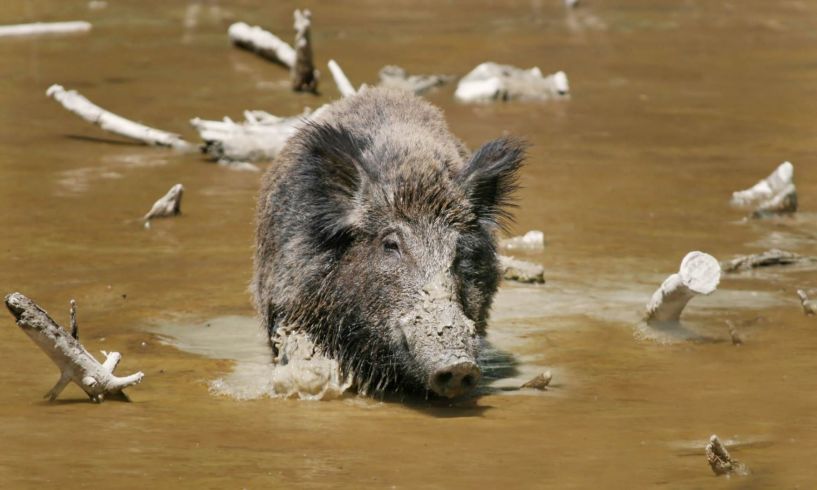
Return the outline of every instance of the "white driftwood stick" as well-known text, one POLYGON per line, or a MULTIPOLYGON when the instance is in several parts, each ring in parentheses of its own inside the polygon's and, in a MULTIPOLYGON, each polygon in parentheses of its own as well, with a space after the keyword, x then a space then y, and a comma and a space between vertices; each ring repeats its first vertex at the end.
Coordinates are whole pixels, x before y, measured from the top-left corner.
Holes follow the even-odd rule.
POLYGON ((302 115, 291 117, 278 117, 262 111, 244 111, 245 121, 237 123, 226 117, 221 121, 204 120, 199 118, 192 119, 191 123, 205 143, 204 148, 205 153, 222 163, 231 162, 271 161, 280 151, 286 142, 307 119, 318 112, 306 110, 302 115))
POLYGON ((691 298, 697 295, 707 295, 716 290, 720 279, 721 270, 718 261, 710 255, 698 251, 694 251, 687 254, 682 261, 679 272, 669 276, 655 292, 647 306, 647 312, 646 319, 648 323, 675 322, 679 321, 681 313, 691 298))
POLYGON ((508 65, 501 65, 490 61, 479 65, 459 81, 454 96, 459 102, 486 102, 500 100, 543 100, 568 97, 570 92, 568 78, 564 72, 560 71, 548 76, 543 76, 541 70, 537 67, 525 70, 508 65))
POLYGON ((296 31, 294 47, 295 49, 295 61, 291 69, 293 90, 298 91, 317 93, 318 73, 315 69, 313 61, 313 52, 311 38, 311 12, 305 8, 303 11, 296 9, 294 12, 294 27, 296 31))
POLYGON ((90 23, 83 21, 70 21, 68 22, 60 22, 46 23, 42 22, 25 24, 10 25, 0 26, 0 37, 27 36, 49 34, 60 34, 82 32, 87 32, 93 27, 90 23))
POLYGON ((329 60, 328 65, 329 69, 338 88, 342 96, 346 97, 354 95, 358 93, 335 60, 329 60))
POLYGON ((232 43, 238 47, 251 51, 271 61, 279 63, 291 69, 295 66, 296 60, 296 52, 290 45, 271 33, 258 26, 250 26, 242 21, 231 25, 228 30, 228 34, 232 43))
POLYGON ((190 151, 196 149, 194 145, 182 139, 179 135, 155 129, 127 119, 112 113, 94 104, 74 90, 67 91, 62 86, 55 84, 47 89, 46 95, 56 100, 67 110, 77 115, 83 119, 100 127, 106 131, 138 141, 148 145, 169 147, 182 151, 190 151))
POLYGON ((100 402, 108 395, 121 394, 123 389, 140 382, 144 375, 140 372, 124 377, 118 377, 113 374, 113 369, 121 358, 120 354, 114 352, 106 355, 105 364, 100 364, 80 343, 61 327, 43 310, 30 299, 19 293, 13 293, 5 296, 5 304, 17 321, 17 325, 45 352, 61 371, 61 377, 55 385, 46 395, 51 401, 55 400, 68 383, 72 381, 82 388, 93 402, 100 402))
POLYGON ((787 161, 781 164, 768 176, 758 182, 750 188, 732 193, 731 203, 735 208, 754 208, 753 217, 759 217, 776 214, 794 213, 797 209, 797 199, 796 190, 793 180, 793 164, 787 161))
POLYGON ((154 203, 151 209, 143 218, 146 222, 154 218, 168 217, 175 216, 181 213, 181 202, 184 190, 183 184, 178 183, 171 187, 171 189, 162 197, 154 203))

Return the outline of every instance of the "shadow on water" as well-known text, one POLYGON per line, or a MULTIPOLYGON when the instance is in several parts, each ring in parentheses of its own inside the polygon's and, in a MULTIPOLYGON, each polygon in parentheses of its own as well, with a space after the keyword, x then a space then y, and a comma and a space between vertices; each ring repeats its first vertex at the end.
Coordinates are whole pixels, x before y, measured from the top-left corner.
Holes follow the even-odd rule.
POLYGON ((144 146, 143 144, 129 141, 122 140, 118 140, 102 137, 81 135, 73 134, 65 134, 64 136, 69 139, 97 143, 113 145, 124 146, 144 146))

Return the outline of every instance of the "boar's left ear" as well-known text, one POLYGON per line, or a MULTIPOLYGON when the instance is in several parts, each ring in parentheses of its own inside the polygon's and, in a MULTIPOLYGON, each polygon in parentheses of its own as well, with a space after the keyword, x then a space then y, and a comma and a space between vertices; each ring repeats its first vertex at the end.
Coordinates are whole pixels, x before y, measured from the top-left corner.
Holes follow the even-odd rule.
POLYGON ((297 170, 300 174, 300 180, 305 183, 307 195, 306 201, 314 233, 323 243, 330 246, 348 238, 359 219, 361 189, 369 178, 361 155, 370 145, 369 140, 358 136, 346 128, 324 123, 307 123, 304 128, 304 137, 301 144, 304 148, 305 161, 301 161, 297 170))
POLYGON ((521 140, 510 138, 499 138, 485 144, 475 152, 460 174, 460 181, 480 222, 492 226, 505 227, 512 218, 508 208, 513 207, 512 194, 518 187, 517 182, 517 175, 525 156, 525 151, 528 145, 521 140))

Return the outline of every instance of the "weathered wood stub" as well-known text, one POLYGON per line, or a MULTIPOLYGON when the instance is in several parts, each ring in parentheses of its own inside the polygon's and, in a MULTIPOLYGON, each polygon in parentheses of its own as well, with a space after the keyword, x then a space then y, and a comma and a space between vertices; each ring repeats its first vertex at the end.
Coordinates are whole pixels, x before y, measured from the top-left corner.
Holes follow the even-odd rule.
POLYGON ((72 305, 72 335, 61 327, 41 308, 27 297, 19 293, 11 293, 5 297, 5 304, 16 320, 18 325, 32 340, 59 368, 61 375, 54 387, 44 396, 51 401, 55 400, 67 385, 73 381, 95 402, 101 402, 107 396, 117 395, 124 396, 123 389, 138 383, 143 379, 143 373, 139 372, 123 377, 114 376, 114 371, 121 358, 119 352, 103 353, 107 358, 100 364, 79 342, 77 333, 75 305, 72 305))

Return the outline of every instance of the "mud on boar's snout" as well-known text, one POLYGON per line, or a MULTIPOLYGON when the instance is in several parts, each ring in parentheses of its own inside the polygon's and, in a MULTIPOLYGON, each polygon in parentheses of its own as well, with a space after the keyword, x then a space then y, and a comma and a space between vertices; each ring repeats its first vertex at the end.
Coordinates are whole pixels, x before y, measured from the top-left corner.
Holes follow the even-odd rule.
POLYGON ((408 347, 427 389, 441 396, 452 398, 467 393, 476 386, 482 374, 476 362, 478 341, 474 323, 465 316, 454 289, 454 284, 449 273, 441 273, 436 276, 422 288, 418 307, 403 325, 403 333, 408 347))

